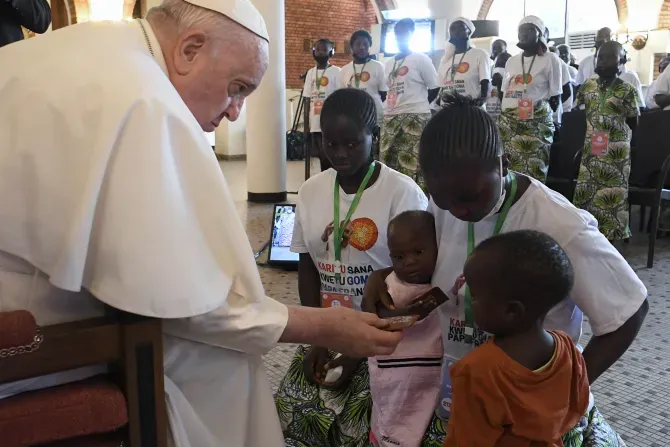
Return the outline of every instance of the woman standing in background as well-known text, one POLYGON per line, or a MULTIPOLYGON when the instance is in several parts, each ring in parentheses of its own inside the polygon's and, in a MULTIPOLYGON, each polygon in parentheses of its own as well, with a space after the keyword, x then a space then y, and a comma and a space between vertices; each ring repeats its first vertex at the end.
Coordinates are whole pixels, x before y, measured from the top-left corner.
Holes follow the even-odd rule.
POLYGON ((473 99, 488 97, 491 74, 491 70, 489 57, 485 51, 475 47, 470 38, 476 29, 473 22, 463 17, 458 17, 451 21, 449 28, 450 38, 438 71, 438 84, 441 89, 433 108, 439 110, 442 106, 442 96, 456 93, 469 96, 473 99))
POLYGON ((395 24, 395 33, 399 51, 397 55, 386 62, 385 74, 389 89, 385 105, 384 122, 382 129, 380 158, 387 166, 409 176, 423 188, 424 186, 418 162, 418 146, 423 129, 431 117, 430 104, 437 96, 439 90, 436 80, 437 74, 431 59, 424 54, 411 52, 410 45, 415 29, 414 20, 404 19, 395 24))
POLYGON ((560 103, 560 96, 563 92, 561 69, 559 59, 547 52, 548 48, 544 33, 546 28, 542 20, 534 16, 528 16, 519 23, 519 46, 524 52, 509 59, 506 65, 503 89, 502 113, 499 119, 499 126, 503 142, 504 151, 509 157, 511 170, 526 174, 542 182, 546 181, 549 162, 549 155, 554 133, 553 112, 557 110, 560 103))

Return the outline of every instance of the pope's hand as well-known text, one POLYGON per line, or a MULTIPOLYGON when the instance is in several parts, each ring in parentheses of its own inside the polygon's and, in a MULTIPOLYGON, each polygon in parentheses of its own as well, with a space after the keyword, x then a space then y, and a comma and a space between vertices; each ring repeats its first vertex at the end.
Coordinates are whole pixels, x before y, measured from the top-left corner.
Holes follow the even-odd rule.
POLYGON ((358 358, 392 354, 402 337, 402 332, 391 332, 387 331, 389 323, 381 319, 377 315, 364 312, 358 312, 351 309, 340 307, 321 309, 323 326, 317 344, 350 357, 358 358))

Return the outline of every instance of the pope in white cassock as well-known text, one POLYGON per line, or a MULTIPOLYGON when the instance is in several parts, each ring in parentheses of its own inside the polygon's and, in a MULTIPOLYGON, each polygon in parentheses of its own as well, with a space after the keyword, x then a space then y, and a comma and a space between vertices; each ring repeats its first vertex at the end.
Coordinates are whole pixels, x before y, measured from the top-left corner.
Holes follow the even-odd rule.
MULTIPOLYGON (((373 315, 341 308, 319 309, 286 306, 265 296, 248 240, 217 161, 202 130, 212 131, 223 119, 236 120, 246 97, 258 86, 268 65, 268 37, 263 19, 248 0, 166 0, 142 21, 87 23, 0 48, 0 311, 28 309, 43 326, 103 315, 103 303, 128 312, 164 319, 166 388, 172 444, 178 447, 267 447, 284 446, 269 384, 259 357, 280 341, 324 346, 355 357, 391 354, 402 335, 384 331, 385 323, 373 315)), ((83 378, 100 372, 100 368, 89 368, 0 386, 0 397, 83 378)))

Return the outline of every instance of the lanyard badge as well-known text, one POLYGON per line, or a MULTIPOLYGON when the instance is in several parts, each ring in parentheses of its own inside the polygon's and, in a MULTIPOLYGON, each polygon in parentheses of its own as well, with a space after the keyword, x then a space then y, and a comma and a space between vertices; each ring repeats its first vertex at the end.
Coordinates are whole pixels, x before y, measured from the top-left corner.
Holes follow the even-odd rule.
POLYGON ((366 175, 361 183, 344 220, 340 225, 340 186, 339 181, 336 176, 334 188, 334 215, 333 228, 334 244, 336 279, 340 280, 341 253, 343 236, 350 221, 360 201, 361 197, 369 182, 374 172, 377 163, 373 161, 370 166, 366 175))
MULTIPOLYGON (((510 171, 511 187, 510 196, 507 198, 499 215, 494 229, 493 236, 499 235, 504 224, 512 204, 516 198, 518 187, 517 180, 515 174, 510 171)), ((474 337, 474 330, 475 324, 472 309, 472 299, 469 287, 466 282, 465 289, 465 343, 472 344, 474 337)), ((469 258, 473 251, 475 246, 475 241, 474 224, 470 222, 468 225, 468 233, 467 256, 469 258)))

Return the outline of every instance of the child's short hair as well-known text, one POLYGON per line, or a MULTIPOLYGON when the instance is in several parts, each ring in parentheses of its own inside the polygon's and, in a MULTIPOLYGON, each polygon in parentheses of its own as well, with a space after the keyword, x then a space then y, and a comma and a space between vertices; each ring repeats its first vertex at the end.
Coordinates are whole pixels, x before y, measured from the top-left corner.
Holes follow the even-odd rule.
POLYGON ((434 236, 436 233, 434 216, 430 212, 419 210, 411 210, 400 213, 389 222, 388 229, 388 233, 390 234, 394 228, 402 225, 409 226, 415 223, 418 224, 422 231, 430 231, 434 236))
MULTIPOLYGON (((478 245, 473 252, 471 259, 481 256, 487 270, 487 287, 491 290, 496 290, 502 298, 521 301, 532 316, 538 317, 546 315, 553 307, 568 298, 574 283, 574 274, 572 265, 566 253, 555 240, 546 234, 531 230, 521 230, 502 234, 489 238, 478 245)), ((467 278, 468 262, 465 269, 467 278)))

